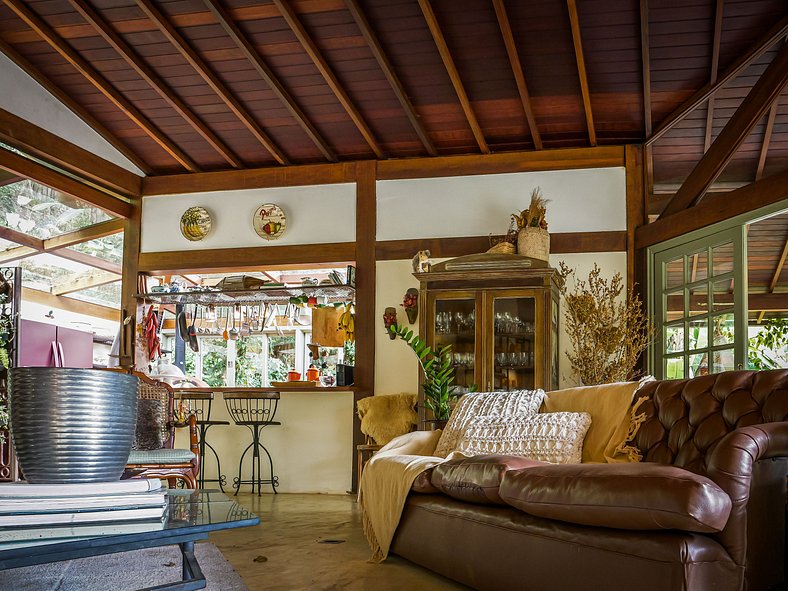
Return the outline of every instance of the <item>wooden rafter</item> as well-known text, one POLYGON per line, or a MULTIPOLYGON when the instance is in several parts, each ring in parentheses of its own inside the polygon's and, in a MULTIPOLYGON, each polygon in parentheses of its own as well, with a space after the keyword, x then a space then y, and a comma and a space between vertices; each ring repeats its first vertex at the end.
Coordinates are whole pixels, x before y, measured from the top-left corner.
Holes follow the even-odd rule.
POLYGON ((306 30, 290 4, 287 0, 272 0, 274 4, 293 32, 301 45, 354 124, 377 158, 385 158, 384 153, 366 122, 351 100, 327 62, 306 30))
POLYGON ((43 251, 51 251, 68 247, 123 232, 123 219, 117 218, 96 224, 71 232, 47 239, 43 240, 43 251))
POLYGON ((779 96, 772 104, 768 114, 760 151, 759 156, 755 179, 756 181, 762 178, 765 166, 766 159, 773 130, 779 102, 779 96))
MULTIPOLYGON (((652 132, 653 125, 651 99, 650 46, 649 11, 648 0, 640 0, 639 8, 640 18, 641 64, 643 91, 644 123, 645 137, 649 137, 652 132)), ((645 145, 644 160, 645 194, 646 200, 650 199, 654 189, 654 175, 653 151, 651 145, 645 145)))
POLYGON ((138 156, 124 143, 104 126, 99 120, 47 78, 41 71, 3 40, 0 38, 0 51, 4 54, 18 67, 22 70, 103 138, 127 159, 145 174, 149 174, 153 171, 150 166, 138 156))
POLYGON ((528 90, 523 69, 505 6, 505 0, 493 0, 493 4, 515 81, 534 144, 536 150, 544 149, 532 108, 530 94, 528 90))
POLYGON ((137 4, 151 21, 155 24, 168 40, 197 72, 200 76, 261 144, 274 158, 280 164, 289 164, 287 157, 262 128, 247 110, 230 91, 174 26, 151 0, 136 0, 137 4))
POLYGON ((43 252, 43 240, 30 235, 4 226, 0 226, 0 238, 10 241, 22 246, 28 247, 40 252, 43 252))
POLYGON ((52 295, 60 296, 116 282, 121 280, 121 276, 114 273, 103 271, 93 271, 70 278, 67 282, 52 286, 51 291, 52 295))
POLYGON ((484 137, 482 130, 471 105, 460 76, 434 12, 430 0, 418 0, 420 7, 444 65, 472 132, 482 154, 489 154, 490 150, 484 137))
POLYGON ((91 6, 86 0, 69 0, 71 5, 137 73, 145 81, 198 133, 202 136, 209 145, 215 150, 232 166, 236 168, 243 168, 243 163, 231 150, 151 68, 147 66, 143 60, 111 27, 91 6))
POLYGON ((657 128, 646 140, 646 144, 651 144, 661 137, 704 102, 718 90, 734 78, 752 62, 788 33, 788 16, 785 16, 762 37, 755 42, 747 51, 743 53, 719 76, 714 84, 706 84, 696 92, 677 109, 662 121, 657 128))
POLYGON ((207 7, 213 14, 219 23, 245 56, 268 86, 327 160, 334 162, 338 160, 336 155, 290 94, 262 58, 259 53, 232 18, 219 0, 204 0, 207 7))
POLYGON ((346 5, 374 56, 416 133, 428 154, 436 157, 437 151, 422 121, 387 56, 377 36, 374 32, 358 1, 359 0, 345 0, 346 5))
POLYGON ((567 0, 568 9, 572 33, 573 42, 585 114, 588 130, 590 144, 594 147, 597 143, 589 90, 583 50, 582 47, 582 38, 576 4, 576 0, 567 0))
POLYGON ((78 71, 98 90, 173 158, 186 169, 192 171, 196 171, 200 168, 179 148, 170 140, 135 106, 113 87, 92 65, 69 46, 63 39, 58 36, 52 28, 39 17, 21 0, 2 0, 13 12, 29 26, 49 45, 78 71))
MULTIPOLYGON (((788 239, 785 240, 782 252, 769 286, 768 293, 773 293, 776 287, 783 269, 788 253, 788 239)), ((758 324, 762 321, 765 315, 765 311, 761 311, 757 319, 758 324)))
POLYGON ((119 264, 91 255, 67 248, 63 248, 46 252, 49 254, 98 269, 120 275, 122 274, 122 268, 119 264))
MULTIPOLYGON (((724 4, 724 0, 716 0, 715 20, 709 84, 713 86, 716 82, 719 68, 719 58, 722 30, 724 4)), ((708 98, 704 144, 704 153, 708 150, 711 144, 711 139, 713 127, 715 97, 713 94, 708 98)))
POLYGON ((7 264, 11 262, 17 261, 39 253, 40 251, 27 246, 18 246, 4 251, 0 252, 0 264, 7 264))
POLYGON ((788 81, 788 44, 784 44, 780 50, 750 91, 703 157, 690 174, 661 214, 660 219, 682 211, 699 201, 727 164, 753 128, 777 98, 788 81))
POLYGON ((78 300, 64 296, 57 296, 44 291, 23 287, 22 294, 23 301, 28 301, 50 307, 112 321, 116 321, 120 320, 120 311, 116 308, 111 307, 78 300))

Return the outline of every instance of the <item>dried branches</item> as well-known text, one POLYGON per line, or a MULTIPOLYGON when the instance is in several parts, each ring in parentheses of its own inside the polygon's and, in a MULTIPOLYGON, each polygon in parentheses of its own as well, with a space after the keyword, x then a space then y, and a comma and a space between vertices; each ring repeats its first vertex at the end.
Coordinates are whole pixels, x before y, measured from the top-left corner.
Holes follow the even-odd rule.
POLYGON ((546 214, 548 201, 542 196, 540 188, 538 187, 531 192, 531 200, 528 209, 524 210, 518 215, 512 213, 512 219, 516 222, 518 230, 529 227, 540 228, 546 230, 547 228, 546 214))
POLYGON ((637 377, 636 365, 639 357, 653 339, 655 329, 645 316, 642 303, 636 294, 630 292, 625 298, 620 296, 624 290, 623 280, 620 273, 616 273, 609 282, 601 276, 601 269, 595 264, 586 281, 575 278, 575 270, 560 262, 560 293, 564 297, 566 329, 573 350, 567 352, 572 368, 584 385, 591 385, 629 380, 637 377), (568 288, 567 281, 571 276, 573 280, 572 290, 568 288))

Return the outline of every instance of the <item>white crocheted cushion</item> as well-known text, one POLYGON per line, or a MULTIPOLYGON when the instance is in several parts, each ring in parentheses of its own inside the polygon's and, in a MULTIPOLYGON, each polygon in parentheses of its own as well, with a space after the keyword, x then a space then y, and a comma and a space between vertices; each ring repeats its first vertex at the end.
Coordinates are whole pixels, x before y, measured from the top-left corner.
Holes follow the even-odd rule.
POLYGON ((537 414, 545 395, 544 390, 519 390, 500 392, 468 393, 460 398, 443 432, 433 455, 440 457, 445 457, 457 448, 458 443, 465 433, 472 419, 482 416, 499 418, 503 420, 514 418, 523 418, 537 414))
POLYGON ((473 418, 464 436, 458 443, 457 450, 467 456, 487 454, 499 454, 520 456, 535 460, 553 463, 581 463, 582 459, 583 440, 591 424, 591 415, 587 413, 558 412, 537 414, 528 417, 504 420, 500 417, 480 416, 473 418))

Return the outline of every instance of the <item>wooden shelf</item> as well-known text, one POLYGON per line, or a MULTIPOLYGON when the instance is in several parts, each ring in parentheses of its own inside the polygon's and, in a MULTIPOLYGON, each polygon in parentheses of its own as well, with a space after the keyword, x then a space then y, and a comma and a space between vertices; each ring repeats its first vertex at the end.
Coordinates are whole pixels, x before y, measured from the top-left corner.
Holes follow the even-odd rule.
POLYGON ((316 286, 283 286, 256 289, 224 291, 211 289, 174 292, 163 292, 136 294, 136 298, 159 304, 178 304, 223 305, 268 303, 287 304, 291 298, 325 296, 332 303, 355 299, 355 289, 348 285, 318 285, 316 286))

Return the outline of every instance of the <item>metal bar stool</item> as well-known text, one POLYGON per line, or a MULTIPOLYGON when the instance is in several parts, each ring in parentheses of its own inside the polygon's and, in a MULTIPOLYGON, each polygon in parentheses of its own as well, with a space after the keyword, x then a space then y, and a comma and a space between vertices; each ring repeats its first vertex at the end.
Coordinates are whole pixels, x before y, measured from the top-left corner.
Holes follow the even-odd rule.
POLYGON ((230 425, 230 421, 215 421, 210 419, 212 403, 214 398, 214 392, 194 392, 187 389, 175 392, 178 415, 182 414, 181 409, 186 417, 191 414, 196 415, 199 434, 199 442, 200 464, 198 478, 198 488, 203 489, 205 482, 217 482, 222 492, 224 492, 223 486, 227 484, 226 478, 222 473, 220 461, 218 454, 214 448, 207 440, 207 433, 210 427, 217 425, 230 425), (211 450, 216 460, 218 478, 205 480, 206 447, 211 450))
POLYGON ((279 484, 278 478, 274 473, 272 457, 266 448, 260 441, 260 433, 265 426, 282 424, 274 419, 280 397, 279 392, 257 392, 253 393, 225 392, 224 399, 229 413, 235 424, 246 426, 252 434, 252 442, 243 452, 240 459, 238 477, 234 479, 233 486, 236 490, 236 496, 242 484, 251 484, 251 492, 254 493, 256 484, 259 497, 261 493, 261 485, 266 484, 271 484, 273 492, 277 493, 276 488, 279 484), (250 449, 252 450, 251 473, 251 480, 242 480, 242 468, 244 457, 250 449), (260 449, 268 456, 271 478, 266 480, 262 478, 261 460, 260 449))

